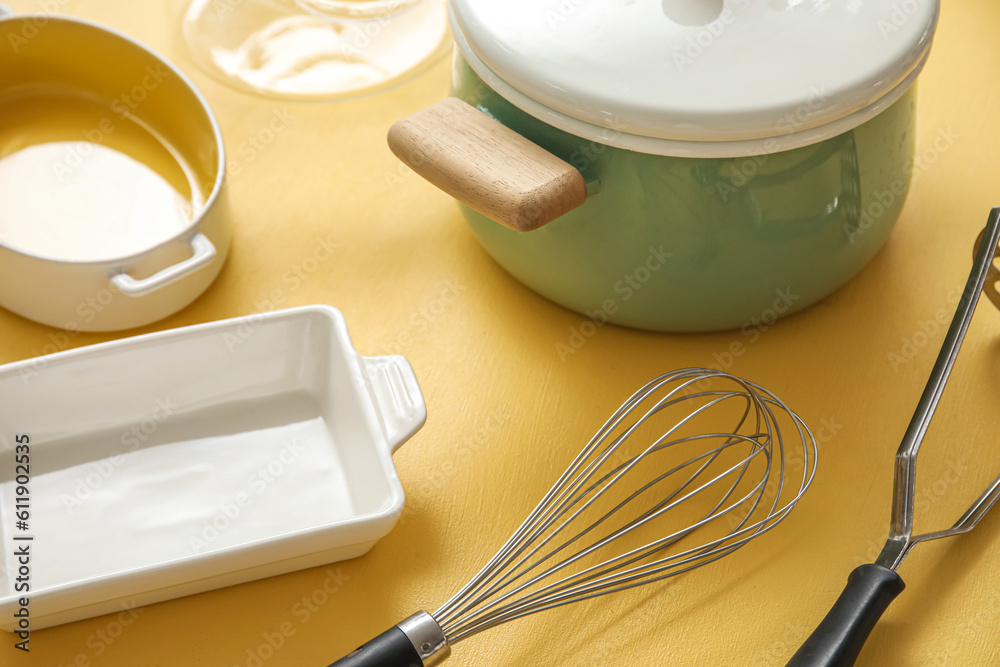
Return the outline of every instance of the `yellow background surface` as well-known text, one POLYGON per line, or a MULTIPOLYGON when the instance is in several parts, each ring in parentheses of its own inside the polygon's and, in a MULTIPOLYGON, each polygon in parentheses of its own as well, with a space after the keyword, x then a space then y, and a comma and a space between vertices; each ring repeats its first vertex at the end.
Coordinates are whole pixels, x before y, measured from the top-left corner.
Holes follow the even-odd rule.
MULTIPOLYGON (((254 313, 277 295, 283 307, 325 302, 342 310, 362 354, 403 353, 415 367, 428 404, 428 424, 394 456, 408 500, 403 522, 363 558, 149 606, 119 635, 112 615, 33 633, 28 657, 13 649, 13 636, 0 634, 0 665, 241 666, 283 624, 294 631, 265 665, 323 666, 416 610, 437 608, 488 559, 603 420, 633 391, 656 374, 682 367, 720 364, 735 341, 746 349, 727 368, 776 392, 804 417, 821 438, 820 468, 814 486, 792 516, 772 533, 726 559, 662 585, 534 616, 460 643, 449 664, 472 667, 500 665, 783 665, 839 594, 851 568, 874 559, 888 531, 893 457, 932 365, 944 331, 922 338, 921 324, 955 308, 954 294, 968 275, 973 242, 991 207, 1000 203, 999 4, 993 0, 951 0, 945 4, 934 52, 920 80, 918 151, 929 150, 941 131, 955 140, 920 172, 890 243, 854 281, 825 301, 772 327, 755 342, 738 332, 703 335, 659 335, 606 326, 563 361, 556 349, 584 319, 541 298, 514 281, 480 249, 451 200, 398 164, 384 144, 390 123, 447 95, 449 67, 446 61, 405 87, 361 101, 329 105, 285 104, 228 90, 196 69, 178 42, 180 3, 66 0, 60 11, 113 25, 168 55, 199 84, 214 108, 239 171, 229 181, 234 241, 230 258, 214 286, 187 310, 145 329, 116 334, 80 334, 69 346, 254 313), (282 277, 311 256, 322 239, 338 246, 333 256, 292 290, 282 277), (294 121, 253 157, 239 149, 285 107, 294 121), (339 590, 306 616, 297 605, 321 589, 332 572, 339 590), (447 289, 458 294, 444 309, 437 301, 447 289), (900 364, 908 340, 916 352, 900 364)), ((970 536, 918 547, 900 569, 908 587, 874 631, 858 664, 869 666, 1000 665, 1000 517, 994 513, 970 536)), ((919 530, 951 523, 1000 469, 1000 316, 984 299, 919 463, 919 530)), ((0 310, 0 363, 37 356, 56 331, 0 310)), ((35 0, 14 0, 15 10, 37 9, 35 0)))

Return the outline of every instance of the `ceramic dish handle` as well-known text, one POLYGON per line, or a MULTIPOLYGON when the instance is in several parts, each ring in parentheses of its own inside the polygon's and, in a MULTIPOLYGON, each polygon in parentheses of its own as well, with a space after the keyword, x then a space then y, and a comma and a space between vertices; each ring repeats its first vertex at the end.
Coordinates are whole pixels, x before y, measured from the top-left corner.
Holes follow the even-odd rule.
POLYGON ((151 277, 139 280, 129 276, 126 272, 118 273, 111 278, 112 285, 126 295, 132 297, 140 297, 157 290, 211 263, 216 256, 216 249, 209 239, 201 233, 197 233, 190 241, 194 256, 161 271, 151 277))
POLYGON ((576 168, 461 100, 449 98, 395 123, 389 131, 388 143, 395 155, 421 176, 451 196, 486 216, 517 231, 531 231, 548 223, 583 204, 587 197, 587 182, 576 168))
POLYGON ((6 5, 0 3, 0 18, 1 18, 7 15, 12 15, 13 11, 6 5))
POLYGON ((393 453, 423 426, 426 420, 426 406, 417 380, 411 366, 405 358, 399 355, 363 359, 373 393, 375 402, 390 449, 393 453))

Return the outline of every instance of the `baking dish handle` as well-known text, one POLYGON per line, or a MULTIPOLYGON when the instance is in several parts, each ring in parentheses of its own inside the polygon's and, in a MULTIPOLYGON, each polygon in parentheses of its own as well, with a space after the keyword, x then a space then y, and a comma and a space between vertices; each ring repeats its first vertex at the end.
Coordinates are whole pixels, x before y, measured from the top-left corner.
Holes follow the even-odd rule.
POLYGON ((191 239, 190 244, 193 251, 193 256, 181 262, 167 268, 148 278, 142 279, 136 279, 128 275, 127 271, 123 271, 112 276, 111 281, 113 286, 124 294, 131 297, 140 297, 166 286, 195 271, 208 265, 215 259, 217 252, 210 240, 203 233, 198 233, 191 239))
POLYGON ((363 358, 363 363, 366 368, 375 403, 391 453, 393 453, 422 427, 426 420, 426 406, 416 376, 409 363, 403 356, 394 355, 381 357, 363 358))
POLYGON ((0 18, 1 18, 7 15, 13 15, 13 12, 7 5, 0 3, 0 18))
POLYGON ((582 205, 588 197, 588 185, 583 175, 575 167, 460 99, 452 97, 396 122, 388 133, 389 147, 398 158, 422 177, 456 199, 484 215, 516 231, 532 231, 582 205))

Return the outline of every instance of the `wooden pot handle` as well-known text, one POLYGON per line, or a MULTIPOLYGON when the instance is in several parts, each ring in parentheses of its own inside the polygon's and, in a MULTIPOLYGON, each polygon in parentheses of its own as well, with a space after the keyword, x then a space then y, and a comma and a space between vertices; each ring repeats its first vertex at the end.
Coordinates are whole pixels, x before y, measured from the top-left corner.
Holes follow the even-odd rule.
POLYGON ((587 197, 587 184, 580 172, 571 165, 461 100, 449 98, 395 123, 388 133, 388 143, 394 154, 421 176, 448 194, 486 216, 516 231, 531 231, 548 223, 583 204, 587 197))

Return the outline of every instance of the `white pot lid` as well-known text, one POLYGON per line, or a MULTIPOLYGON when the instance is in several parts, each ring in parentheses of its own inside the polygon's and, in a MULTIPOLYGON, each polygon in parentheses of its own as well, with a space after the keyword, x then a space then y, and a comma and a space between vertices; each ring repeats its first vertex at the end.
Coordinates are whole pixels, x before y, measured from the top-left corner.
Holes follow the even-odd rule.
POLYGON ((774 152, 814 143, 856 127, 902 96, 921 69, 929 51, 939 11, 939 0, 503 0, 451 0, 452 21, 460 51, 481 76, 514 104, 561 129, 608 144, 660 154, 716 156, 774 152))

